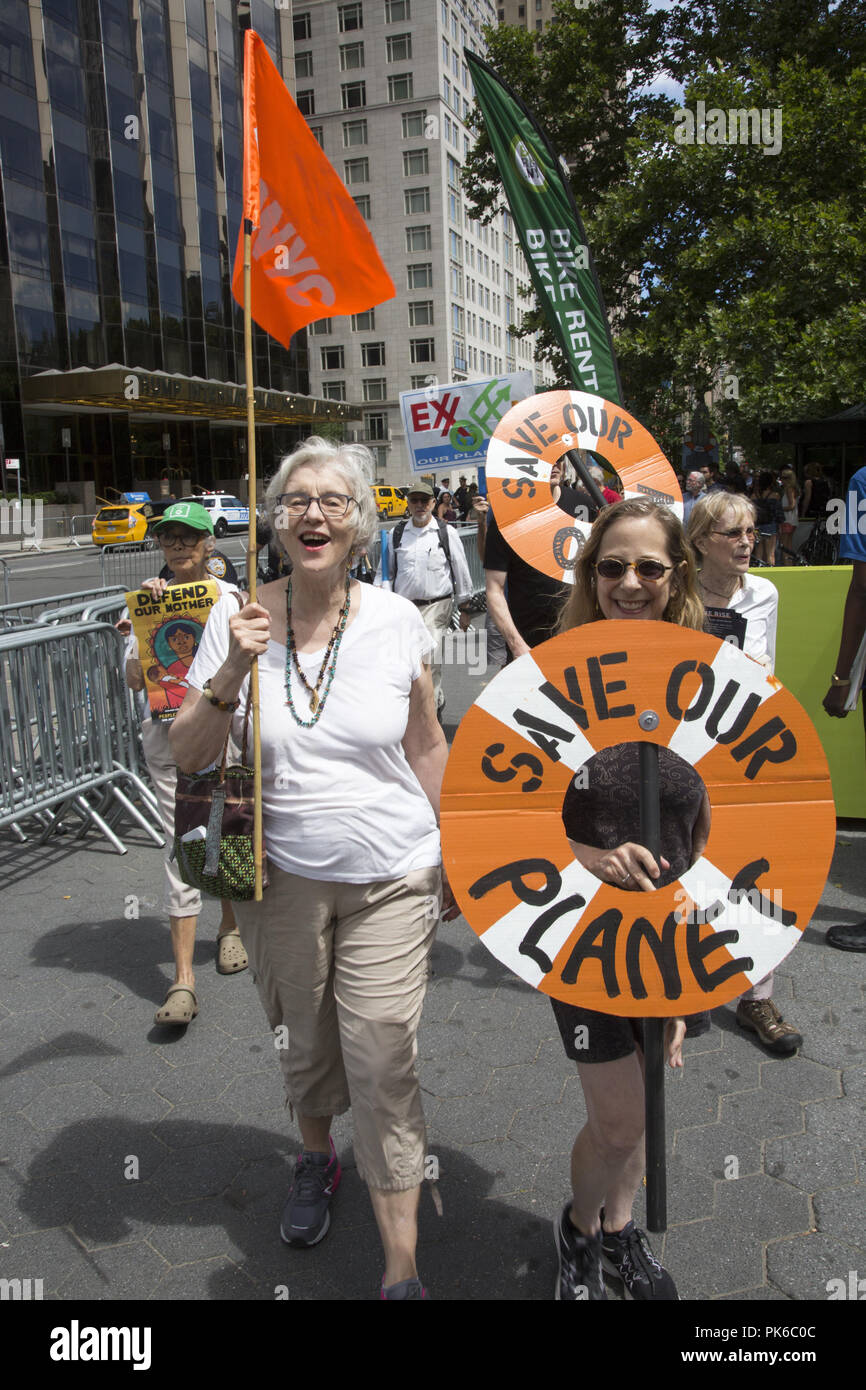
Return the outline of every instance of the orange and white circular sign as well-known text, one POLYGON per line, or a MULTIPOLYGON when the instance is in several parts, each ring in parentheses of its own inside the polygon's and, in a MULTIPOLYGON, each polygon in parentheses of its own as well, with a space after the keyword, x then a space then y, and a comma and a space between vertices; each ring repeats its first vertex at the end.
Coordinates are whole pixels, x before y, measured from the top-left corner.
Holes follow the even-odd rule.
POLYGON ((835 812, 826 757, 806 711, 777 679, 727 641, 669 623, 601 621, 558 635, 506 667, 487 686, 458 727, 443 783, 441 823, 444 866, 459 905, 471 927, 495 956, 528 983, 555 998, 608 1014, 656 1017, 695 1013, 725 1003, 765 977, 795 946, 821 898, 835 843, 835 812), (630 892, 603 882, 574 858, 562 820, 563 801, 570 784, 600 749, 645 740, 669 749, 695 768, 706 786, 712 817, 707 846, 677 882, 652 892, 630 892))
POLYGON ((590 518, 572 518, 553 502, 549 486, 552 465, 570 449, 590 450, 604 458, 621 478, 626 498, 645 498, 671 508, 682 519, 682 495, 673 469, 651 434, 633 416, 606 399, 579 391, 557 391, 536 395, 516 403, 500 421, 488 446, 486 469, 488 496, 501 534, 519 556, 541 572, 564 583, 572 583, 576 561, 591 527, 590 518))

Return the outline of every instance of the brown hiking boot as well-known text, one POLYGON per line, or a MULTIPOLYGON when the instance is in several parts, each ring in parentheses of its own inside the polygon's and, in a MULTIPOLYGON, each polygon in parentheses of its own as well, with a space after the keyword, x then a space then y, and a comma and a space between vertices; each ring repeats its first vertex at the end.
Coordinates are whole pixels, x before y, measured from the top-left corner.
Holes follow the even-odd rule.
POLYGON ((741 999, 736 1010, 736 1018, 741 1027, 757 1034, 762 1043, 770 1050, 779 1055, 792 1055, 802 1044, 802 1037, 792 1025, 785 1023, 779 1010, 771 999, 759 1000, 747 1000, 741 999))

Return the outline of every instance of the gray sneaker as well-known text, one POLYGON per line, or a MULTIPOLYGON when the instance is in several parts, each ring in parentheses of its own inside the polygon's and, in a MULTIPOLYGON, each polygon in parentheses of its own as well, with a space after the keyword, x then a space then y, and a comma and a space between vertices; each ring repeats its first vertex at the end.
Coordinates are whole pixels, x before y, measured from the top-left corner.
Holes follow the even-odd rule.
POLYGON ((341 1170, 332 1139, 329 1139, 330 1153, 301 1152, 296 1161, 295 1173, 282 1216, 280 1231, 283 1241, 293 1246, 310 1247, 322 1240, 330 1227, 330 1201, 340 1182, 341 1170))

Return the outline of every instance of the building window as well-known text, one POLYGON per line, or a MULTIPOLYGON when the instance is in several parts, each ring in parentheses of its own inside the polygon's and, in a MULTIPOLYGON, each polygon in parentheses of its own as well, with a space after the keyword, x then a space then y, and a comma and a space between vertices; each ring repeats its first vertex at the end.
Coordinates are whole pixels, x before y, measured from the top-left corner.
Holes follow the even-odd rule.
POLYGON ((302 42, 311 38, 311 22, 309 13, 302 13, 293 16, 293 35, 295 43, 302 42))
POLYGON ((387 399, 387 382, 385 378, 376 378, 374 379, 365 379, 362 383, 362 394, 364 402, 382 401, 387 399))
POLYGON ((322 383, 322 392, 323 398, 338 401, 343 401, 347 400, 346 393, 345 381, 332 381, 322 383))
POLYGON ((449 234, 449 242, 451 259, 456 262, 462 262, 463 258, 462 253, 462 239, 452 230, 449 234))
POLYGON ((427 148, 417 150, 403 151, 403 172, 405 177, 414 177, 426 175, 429 171, 429 157, 427 148))
POLYGON ((371 217, 371 199, 369 194, 353 195, 353 200, 360 214, 364 219, 369 221, 371 217))
POLYGON ((462 335, 465 331, 465 317, 463 308, 453 303, 451 308, 452 318, 452 331, 462 335))
POLYGON ((363 8, 361 2, 338 5, 339 32, 348 32, 363 29, 363 8))
POLYGON ((402 138, 405 139, 425 136, 426 109, 421 111, 407 112, 402 113, 402 138))
POLYGON ((436 379, 429 374, 422 375, 414 375, 410 377, 410 386, 412 390, 422 389, 426 389, 436 384, 436 379))
POLYGON ((339 370, 345 369, 345 354, 343 345, 337 345, 320 348, 321 358, 322 371, 339 370))
POLYGON ((385 365, 385 342, 371 342, 369 343, 363 343, 361 347, 362 361, 362 366, 366 367, 379 366, 385 365))
POLYGON ((368 440, 382 441, 388 439, 388 417, 387 412, 377 412, 364 414, 365 428, 365 435, 368 440))
POLYGON ((435 343, 433 338, 423 338, 410 340, 410 359, 412 363, 416 363, 431 362, 435 360, 435 343))
POLYGON ((432 249, 431 226, 424 226, 406 228, 406 246, 407 252, 423 251, 432 249))
POLYGON ((296 78, 311 78, 313 75, 313 57, 312 52, 295 53, 295 72, 296 78))
POLYGON ((343 123, 343 147, 365 146, 368 142, 367 119, 360 119, 343 123))
POLYGON ((371 331, 375 329, 375 309, 369 310, 352 316, 352 326, 354 331, 371 331))
POLYGON ((324 319, 318 320, 309 325, 309 332, 315 335, 330 335, 332 328, 332 321, 329 317, 324 319))
POLYGON ((449 219, 459 227, 461 224, 461 205, 459 195, 452 192, 448 194, 449 214, 449 219))
POLYGON ((340 46, 340 65, 341 71, 346 71, 358 69, 364 67, 364 42, 357 42, 340 46))
POLYGON ((360 183, 369 182, 369 161, 367 157, 344 160, 344 180, 347 185, 360 183))
POLYGON ((342 109, 347 110, 364 107, 366 103, 365 81, 361 81, 341 85, 342 109))
POLYGON ((404 211, 408 215, 430 212, 430 195, 429 186, 420 188, 404 190, 404 211))
POLYGON ((388 76, 389 101, 394 103, 413 99, 413 75, 410 73, 398 75, 388 76))
POLYGON ((460 165, 451 155, 447 155, 447 176, 449 186, 459 191, 460 183, 460 165))
POLYGON ((409 326, 428 326, 434 324, 434 307, 432 301, 415 301, 408 304, 409 316, 409 326))
POLYGON ((323 148, 323 127, 319 126, 309 126, 310 132, 319 145, 323 148))
POLYGON ((412 61, 412 36, 408 33, 388 37, 386 41, 388 62, 401 61, 412 61))
POLYGON ((385 13, 386 23, 390 23, 410 20, 411 16, 410 9, 410 0, 386 0, 385 13))
POLYGON ((408 289, 430 288, 433 284, 433 270, 432 263, 420 263, 407 266, 408 289))
POLYGON ((296 95, 296 101, 298 108, 303 115, 310 116, 315 114, 315 96, 313 88, 308 90, 298 91, 296 95))
POLYGON ((463 274, 462 270, 458 265, 452 264, 450 268, 450 281, 452 294, 462 296, 463 292, 463 274))

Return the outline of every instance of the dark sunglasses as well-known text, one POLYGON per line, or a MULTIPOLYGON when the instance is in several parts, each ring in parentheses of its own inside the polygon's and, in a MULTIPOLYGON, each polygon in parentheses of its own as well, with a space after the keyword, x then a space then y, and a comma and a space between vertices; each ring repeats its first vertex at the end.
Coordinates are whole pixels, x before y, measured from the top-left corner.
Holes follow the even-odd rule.
POLYGON ((622 578, 628 569, 634 569, 641 580, 652 582, 658 582, 663 578, 666 572, 673 569, 674 565, 664 565, 656 560, 646 559, 627 563, 615 558, 606 558, 596 563, 593 567, 600 576, 608 580, 618 580, 622 578))

